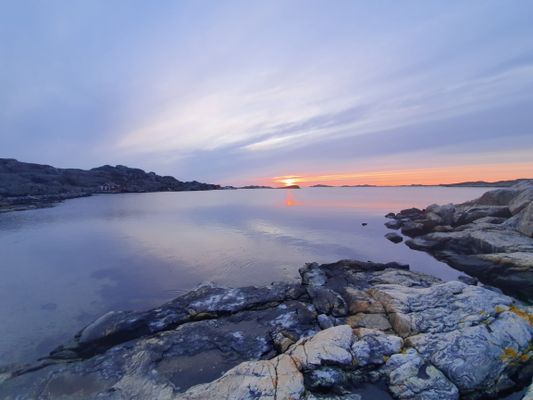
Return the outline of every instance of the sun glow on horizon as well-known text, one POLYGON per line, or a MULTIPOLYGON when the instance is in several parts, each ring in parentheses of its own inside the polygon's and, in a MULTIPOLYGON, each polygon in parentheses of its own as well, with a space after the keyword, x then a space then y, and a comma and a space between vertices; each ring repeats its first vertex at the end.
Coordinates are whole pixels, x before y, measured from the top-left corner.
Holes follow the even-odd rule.
POLYGON ((296 184, 296 179, 299 177, 291 177, 278 181, 286 186, 291 186, 296 184))
POLYGON ((384 186, 448 184, 471 181, 484 181, 491 182, 524 178, 533 178, 533 162, 528 163, 494 164, 460 165, 449 167, 441 167, 367 171, 344 173, 288 175, 264 179, 277 185, 282 184, 286 186, 295 185, 311 186, 319 184, 336 186, 345 185, 369 185, 384 186))

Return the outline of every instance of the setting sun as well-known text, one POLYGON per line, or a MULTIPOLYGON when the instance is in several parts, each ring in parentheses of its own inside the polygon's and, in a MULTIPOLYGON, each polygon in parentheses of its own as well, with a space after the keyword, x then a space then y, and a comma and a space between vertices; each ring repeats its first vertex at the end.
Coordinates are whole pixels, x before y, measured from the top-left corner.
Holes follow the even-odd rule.
POLYGON ((291 178, 288 178, 281 181, 286 186, 290 186, 295 184, 295 179, 291 178))
POLYGON ((285 187, 299 184, 301 176, 297 175, 281 175, 283 176, 279 176, 271 178, 266 178, 263 180, 269 184, 275 183, 273 184, 278 185, 283 184, 285 187))

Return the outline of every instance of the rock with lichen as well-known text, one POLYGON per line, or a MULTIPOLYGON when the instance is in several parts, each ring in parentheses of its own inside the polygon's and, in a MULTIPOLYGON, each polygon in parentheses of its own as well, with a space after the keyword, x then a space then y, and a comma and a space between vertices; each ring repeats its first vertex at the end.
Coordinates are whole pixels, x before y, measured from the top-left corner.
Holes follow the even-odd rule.
POLYGON ((126 312, 109 313, 90 324, 70 341, 45 358, 29 365, 0 368, 0 399, 46 399, 65 398, 109 400, 124 399, 290 399, 339 399, 349 400, 371 398, 396 399, 452 399, 494 396, 526 386, 531 382, 532 317, 528 308, 504 294, 460 282, 444 282, 424 274, 409 271, 407 266, 396 263, 383 264, 350 260, 329 264, 308 264, 300 270, 301 283, 276 283, 268 287, 226 288, 203 286, 155 309, 140 313, 126 312))

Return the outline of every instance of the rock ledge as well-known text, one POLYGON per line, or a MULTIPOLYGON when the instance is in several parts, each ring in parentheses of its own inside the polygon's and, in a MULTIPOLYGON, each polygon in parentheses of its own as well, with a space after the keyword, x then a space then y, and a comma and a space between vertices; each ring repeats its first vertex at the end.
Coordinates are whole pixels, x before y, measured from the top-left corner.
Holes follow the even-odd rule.
POLYGON ((396 214, 387 214, 392 220, 384 224, 391 229, 400 229, 403 234, 412 237, 405 242, 410 248, 425 251, 454 267, 478 278, 484 283, 498 287, 507 293, 521 298, 529 302, 533 301, 533 181, 524 180, 517 185, 507 188, 488 191, 479 198, 462 204, 430 205, 424 211, 414 208, 403 210, 396 214))
POLYGON ((460 282, 443 282, 430 276, 409 271, 407 266, 394 263, 384 264, 345 260, 330 264, 308 264, 300 270, 301 283, 278 283, 268 287, 224 288, 205 285, 158 308, 144 312, 115 312, 106 314, 86 327, 73 340, 32 365, 6 367, 0 370, 0 398, 5 399, 199 399, 371 399, 432 399, 487 398, 528 386, 532 376, 532 316, 529 309, 510 297, 494 291, 460 282))

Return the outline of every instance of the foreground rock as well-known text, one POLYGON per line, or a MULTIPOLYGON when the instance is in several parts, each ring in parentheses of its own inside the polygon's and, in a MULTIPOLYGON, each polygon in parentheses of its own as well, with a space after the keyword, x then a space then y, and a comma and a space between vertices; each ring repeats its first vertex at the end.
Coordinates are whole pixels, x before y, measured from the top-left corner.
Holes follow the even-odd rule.
POLYGON ((507 188, 487 192, 478 199, 461 204, 430 205, 424 211, 415 208, 404 210, 395 215, 389 215, 393 220, 386 223, 387 227, 400 230, 404 234, 411 237, 406 243, 410 248, 426 251, 454 267, 478 278, 485 283, 496 286, 508 293, 529 301, 533 301, 533 181, 523 181, 517 185, 507 188))
POLYGON ((56 202, 71 198, 89 195, 93 193, 104 192, 142 192, 207 190, 220 189, 220 185, 207 184, 194 181, 190 182, 182 182, 170 176, 159 176, 152 172, 147 173, 141 169, 131 168, 119 165, 114 167, 108 165, 89 170, 71 169, 62 169, 44 165, 20 162, 13 159, 0 159, 0 211, 10 211, 48 206, 56 202))
POLYGON ((352 261, 324 265, 310 264, 301 269, 301 283, 231 289, 203 286, 160 307, 146 312, 110 312, 85 328, 72 340, 36 364, 0 369, 0 398, 5 399, 209 399, 436 399, 481 398, 519 389, 530 384, 532 375, 532 315, 514 299, 494 291, 460 282, 444 282, 426 275, 409 271, 407 266, 395 263, 383 264, 352 261))

